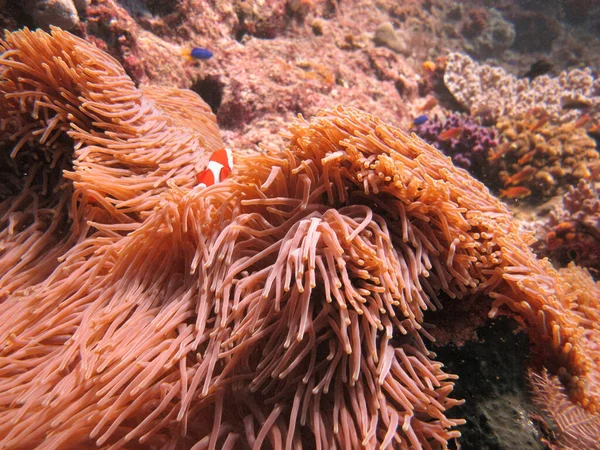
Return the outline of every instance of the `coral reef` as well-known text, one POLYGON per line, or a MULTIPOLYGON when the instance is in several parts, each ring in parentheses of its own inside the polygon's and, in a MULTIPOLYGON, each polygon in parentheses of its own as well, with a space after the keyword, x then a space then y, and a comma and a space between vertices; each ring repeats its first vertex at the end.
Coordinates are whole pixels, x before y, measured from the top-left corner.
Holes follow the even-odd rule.
POLYGON ((36 25, 46 30, 52 25, 60 27, 68 30, 72 30, 78 26, 80 22, 79 13, 84 14, 87 6, 84 1, 75 2, 72 0, 25 0, 22 5, 25 12, 31 15, 36 25))
POLYGON ((246 35, 253 36, 262 39, 273 39, 284 32, 288 22, 286 14, 286 4, 293 14, 298 14, 302 17, 306 15, 305 7, 308 8, 308 2, 303 2, 299 0, 293 0, 288 2, 279 0, 269 0, 261 3, 252 1, 245 1, 237 2, 235 7, 238 23, 235 29, 236 40, 240 40, 246 35))
POLYGON ((468 12, 469 19, 463 29, 463 33, 468 39, 465 48, 468 53, 478 58, 489 58, 501 54, 508 49, 514 44, 516 32, 513 24, 504 19, 501 13, 495 9, 485 10, 485 18, 481 17, 481 9, 473 9, 468 12))
MULTIPOLYGON (((488 26, 489 14, 488 10, 484 8, 472 8, 465 12, 467 16, 461 29, 461 33, 468 39, 478 38, 488 26)), ((461 18, 463 14, 462 9, 458 7, 450 11, 449 18, 456 20, 461 18)))
POLYGON ((390 22, 385 22, 377 27, 374 34, 373 40, 376 45, 387 47, 397 53, 404 54, 408 54, 410 53, 405 40, 398 35, 390 22))
POLYGON ((593 76, 590 69, 574 69, 562 72, 557 78, 544 75, 531 79, 520 79, 501 68, 478 63, 466 55, 455 52, 448 54, 444 81, 448 89, 460 104, 472 113, 482 108, 489 109, 495 118, 503 116, 512 118, 524 116, 532 108, 543 107, 554 121, 567 122, 576 119, 579 113, 575 110, 563 108, 566 103, 577 101, 592 107, 600 104, 600 81, 593 76))
MULTIPOLYGON (((510 49, 503 51, 509 44, 512 24, 499 17, 510 18, 512 13, 503 3, 496 4, 498 13, 490 11, 479 2, 457 3, 446 0, 407 0, 399 4, 386 0, 358 0, 349 3, 325 0, 247 0, 243 1, 173 0, 102 0, 91 3, 87 15, 79 13, 80 21, 74 33, 106 50, 121 63, 137 84, 149 83, 195 89, 212 107, 222 128, 227 129, 223 137, 228 145, 255 150, 261 140, 268 139, 284 120, 287 111, 311 115, 333 101, 366 109, 394 125, 409 126, 411 105, 417 98, 412 87, 426 84, 419 68, 424 60, 433 60, 449 51, 467 52, 467 47, 485 59, 485 48, 493 49, 494 63, 523 74, 541 55, 533 54, 517 54, 510 49), (377 24, 391 23, 398 39, 408 51, 397 53, 376 45, 373 40, 377 24), (181 57, 181 51, 195 46, 206 47, 213 51, 215 57, 211 61, 191 62, 181 57)), ((558 70, 573 65, 597 65, 600 45, 593 39, 584 39, 563 28, 548 57, 558 70)), ((35 25, 14 2, 0 2, 0 18, 8 29, 35 25)))
POLYGON ((141 62, 144 49, 143 45, 138 41, 137 25, 129 15, 125 9, 114 0, 106 0, 91 5, 88 9, 88 24, 87 31, 89 40, 118 60, 132 78, 139 83, 148 81, 148 77, 141 62))
POLYGON ((536 245, 536 250, 538 254, 549 257, 558 264, 565 266, 572 261, 592 271, 597 277, 600 273, 600 200, 598 190, 593 183, 580 180, 576 187, 572 186, 562 199, 562 204, 550 212, 548 220, 544 223, 539 232, 543 237, 536 245))
POLYGON ((430 144, 441 150, 450 157, 455 165, 466 169, 474 176, 480 180, 486 179, 488 175, 488 162, 489 152, 498 144, 495 130, 481 125, 476 119, 463 114, 450 114, 445 120, 437 116, 430 118, 422 124, 416 125, 414 130, 416 134, 430 144), (452 132, 454 136, 446 137, 444 136, 452 132))
POLYGON ((541 52, 546 53, 550 52, 555 41, 559 38, 561 31, 561 27, 557 20, 541 12, 512 10, 510 16, 513 22, 516 36, 512 48, 518 51, 525 52, 541 52))
POLYGON ((465 171, 454 166, 440 151, 366 113, 340 107, 321 111, 309 122, 299 117, 285 134, 286 148, 243 157, 236 151, 236 168, 229 178, 208 188, 194 187, 194 177, 221 143, 212 113, 195 94, 177 89, 150 87, 138 89, 114 59, 64 31, 54 30, 52 35, 27 30, 5 36, 0 88, 3 171, 10 173, 0 208, 0 353, 0 440, 4 447, 125 447, 130 445, 220 448, 385 448, 388 444, 400 449, 442 447, 459 435, 446 411, 458 402, 450 397, 454 376, 445 373, 425 344, 424 312, 470 299, 492 298, 491 316, 511 312, 527 328, 542 363, 558 374, 573 399, 592 411, 600 408, 600 287, 580 268, 557 271, 546 261, 536 259, 529 247, 533 237, 521 230, 506 207, 465 171), (50 192, 48 170, 57 178, 50 192))
POLYGON ((531 114, 521 119, 501 118, 496 125, 499 135, 500 144, 490 157, 495 171, 493 184, 506 188, 512 186, 524 186, 532 192, 531 200, 540 203, 581 180, 589 179, 592 175, 591 166, 598 163, 600 156, 596 147, 596 141, 588 136, 584 128, 578 127, 574 123, 556 124, 548 122, 545 110, 537 114, 531 114))

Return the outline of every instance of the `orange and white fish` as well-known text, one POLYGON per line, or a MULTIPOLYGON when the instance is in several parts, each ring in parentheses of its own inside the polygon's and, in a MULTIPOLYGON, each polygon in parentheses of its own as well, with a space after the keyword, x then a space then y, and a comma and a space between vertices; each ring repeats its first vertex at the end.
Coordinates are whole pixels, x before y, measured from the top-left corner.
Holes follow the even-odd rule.
POLYGON ((206 169, 197 174, 198 185, 204 188, 210 186, 223 180, 228 177, 233 167, 233 160, 232 151, 227 148, 221 148, 213 153, 210 158, 206 169))

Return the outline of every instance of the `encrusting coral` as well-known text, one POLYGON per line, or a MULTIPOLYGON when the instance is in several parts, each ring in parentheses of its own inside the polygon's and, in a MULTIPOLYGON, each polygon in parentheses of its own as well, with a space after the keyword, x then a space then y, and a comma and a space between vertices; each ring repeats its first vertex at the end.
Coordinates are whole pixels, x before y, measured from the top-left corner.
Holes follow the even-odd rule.
POLYGON ((557 273, 547 261, 538 261, 529 249, 530 237, 522 233, 506 207, 482 185, 431 146, 360 111, 340 107, 324 110, 309 122, 297 118, 287 132, 288 148, 237 158, 235 170, 228 179, 204 189, 194 186, 194 177, 220 143, 212 114, 193 93, 149 87, 137 89, 116 62, 85 42, 55 28, 51 35, 26 30, 5 36, 0 64, 2 171, 9 173, 0 206, 0 442, 4 448, 123 448, 127 447, 296 449, 309 448, 446 448, 461 420, 448 418, 445 411, 458 402, 450 398, 453 376, 444 373, 423 342, 430 336, 422 325, 424 311, 440 309, 443 299, 487 294, 494 298, 491 316, 505 305, 524 322, 550 368, 560 374, 573 399, 591 409, 599 407, 599 288, 586 273, 573 267, 557 273))

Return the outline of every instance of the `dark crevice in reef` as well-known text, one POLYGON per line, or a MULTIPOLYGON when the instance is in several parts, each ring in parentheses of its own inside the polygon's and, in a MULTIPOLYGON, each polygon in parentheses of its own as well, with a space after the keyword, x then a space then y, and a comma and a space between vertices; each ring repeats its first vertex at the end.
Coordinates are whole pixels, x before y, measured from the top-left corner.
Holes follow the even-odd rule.
POLYGON ((216 78, 212 77, 205 78, 196 80, 189 89, 195 92, 210 106, 213 113, 217 114, 218 110, 221 105, 223 92, 223 86, 216 78))
POLYGON ((466 418, 466 424, 458 428, 462 435, 459 441, 461 450, 542 450, 547 448, 540 440, 540 432, 536 425, 535 415, 536 411, 529 398, 529 386, 526 375, 529 359, 529 339, 526 332, 511 318, 502 317, 492 320, 487 320, 484 325, 475 330, 476 337, 460 346, 451 343, 441 346, 430 346, 437 355, 437 360, 444 363, 445 371, 459 376, 452 394, 454 398, 464 399, 466 403, 450 410, 448 416, 466 418))

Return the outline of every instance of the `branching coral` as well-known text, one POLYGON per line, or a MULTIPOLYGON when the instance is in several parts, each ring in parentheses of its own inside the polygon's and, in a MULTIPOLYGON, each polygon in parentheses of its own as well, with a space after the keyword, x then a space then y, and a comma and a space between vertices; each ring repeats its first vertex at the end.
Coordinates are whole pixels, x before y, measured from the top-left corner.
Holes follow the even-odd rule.
POLYGON ((423 313, 441 307, 441 298, 490 294, 494 299, 492 315, 505 305, 521 318, 571 390, 571 394, 589 408, 598 407, 598 288, 583 271, 557 272, 546 262, 536 260, 509 212, 482 185, 431 146, 360 111, 340 107, 320 112, 310 123, 298 118, 287 132, 288 148, 238 159, 234 173, 224 181, 205 189, 192 186, 194 167, 206 163, 207 153, 219 141, 210 114, 195 96, 174 91, 137 90, 114 61, 71 35, 54 29, 53 35, 27 31, 6 36, 1 82, 4 138, 13 144, 26 143, 25 151, 50 151, 44 136, 56 129, 73 140, 73 170, 66 171, 65 203, 71 206, 61 232, 45 226, 39 218, 58 210, 55 203, 12 206, 16 195, 32 195, 40 184, 19 186, 23 193, 10 194, 2 205, 0 261, 0 442, 6 448, 122 448, 134 445, 177 448, 446 448, 448 440, 460 436, 445 411, 458 402, 450 398, 453 376, 444 373, 424 344, 423 313), (54 266, 42 274, 11 262, 33 255, 54 266), (38 253, 41 244, 54 251, 47 258, 38 253), (24 63, 36 57, 40 66, 24 63))
POLYGON ((500 119, 496 126, 499 132, 500 144, 491 157, 497 171, 499 184, 507 188, 511 186, 524 186, 531 190, 533 197, 539 200, 548 199, 560 189, 564 189, 580 180, 590 179, 592 175, 591 166, 599 161, 599 155, 595 140, 589 137, 584 129, 571 122, 562 125, 549 123, 538 126, 546 119, 527 116, 519 119, 500 119))

